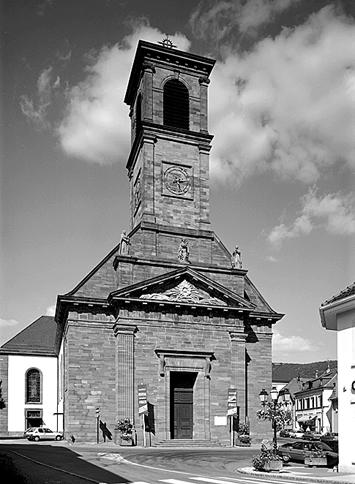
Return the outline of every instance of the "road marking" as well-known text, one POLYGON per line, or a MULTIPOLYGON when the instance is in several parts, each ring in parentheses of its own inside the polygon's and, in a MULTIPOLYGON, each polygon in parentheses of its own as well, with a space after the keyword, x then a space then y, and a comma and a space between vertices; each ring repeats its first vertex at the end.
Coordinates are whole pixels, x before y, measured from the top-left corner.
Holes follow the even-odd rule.
MULTIPOLYGON (((191 484, 191 483, 187 481, 183 481, 175 479, 164 479, 159 481, 162 482, 169 484, 191 484)), ((223 484, 225 484, 224 482, 223 484)))
POLYGON ((190 479, 196 480, 198 481, 207 482, 213 484, 226 484, 226 482, 225 480, 215 479, 207 477, 191 477, 190 479))
MULTIPOLYGON (((227 484, 237 482, 247 482, 251 483, 262 482, 282 484, 290 484, 290 480, 288 478, 282 479, 282 477, 272 479, 272 475, 270 476, 255 476, 243 474, 240 474, 240 477, 235 478, 229 477, 221 477, 221 479, 227 479, 224 481, 219 481, 227 484)), ((301 480, 296 480, 297 484, 309 484, 309 481, 301 480)), ((299 477, 292 474, 290 474, 294 477, 299 477)), ((208 482, 212 481, 207 481, 207 477, 205 480, 208 482)))

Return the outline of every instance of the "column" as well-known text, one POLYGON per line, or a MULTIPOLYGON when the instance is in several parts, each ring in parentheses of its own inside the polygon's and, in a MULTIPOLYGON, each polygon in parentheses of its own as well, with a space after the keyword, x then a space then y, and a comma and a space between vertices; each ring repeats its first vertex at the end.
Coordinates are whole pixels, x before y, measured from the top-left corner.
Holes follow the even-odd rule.
POLYGON ((208 122, 207 118, 208 110, 208 97, 207 95, 208 85, 211 81, 206 77, 202 77, 199 79, 200 87, 200 131, 203 132, 207 133, 208 131, 208 122))
POLYGON ((144 77, 144 90, 142 112, 142 121, 153 121, 153 76, 155 72, 154 66, 150 64, 145 62, 143 65, 144 77))
POLYGON ((116 322, 113 329, 116 339, 116 388, 117 418, 119 419, 129 417, 133 422, 134 416, 134 339, 134 334, 137 329, 135 325, 121 325, 116 322))

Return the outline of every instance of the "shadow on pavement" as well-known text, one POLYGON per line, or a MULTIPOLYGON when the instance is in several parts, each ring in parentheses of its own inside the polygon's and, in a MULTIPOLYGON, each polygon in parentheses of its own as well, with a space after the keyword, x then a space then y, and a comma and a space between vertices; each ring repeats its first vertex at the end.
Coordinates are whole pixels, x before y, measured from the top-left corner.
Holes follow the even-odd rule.
POLYGON ((79 453, 66 447, 37 444, 27 445, 29 444, 3 444, 0 448, 0 454, 5 454, 11 458, 17 470, 28 477, 30 481, 38 483, 42 481, 41 474, 43 474, 44 481, 48 476, 48 472, 52 472, 57 480, 60 473, 63 479, 59 482, 66 482, 65 476, 67 476, 69 482, 79 482, 78 478, 83 478, 79 481, 84 483, 86 478, 92 481, 103 482, 108 484, 121 483, 129 483, 127 479, 120 476, 84 460, 79 453), (77 478, 69 473, 76 474, 77 478), (49 466, 56 468, 52 470, 49 466))

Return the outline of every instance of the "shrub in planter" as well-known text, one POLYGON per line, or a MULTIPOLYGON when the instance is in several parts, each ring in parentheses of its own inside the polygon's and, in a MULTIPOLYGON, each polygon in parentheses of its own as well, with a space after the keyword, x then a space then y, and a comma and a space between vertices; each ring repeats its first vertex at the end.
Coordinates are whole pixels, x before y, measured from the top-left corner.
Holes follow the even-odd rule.
POLYGON ((238 438, 240 443, 246 445, 250 445, 251 441, 251 437, 248 435, 247 435, 241 434, 243 435, 239 435, 238 438))
POLYGON ((238 438, 237 445, 246 446, 250 446, 251 442, 251 438, 249 434, 250 433, 249 428, 249 424, 245 423, 246 424, 239 424, 238 429, 238 438))
POLYGON ((133 425, 128 417, 123 419, 119 420, 115 428, 120 433, 119 438, 120 443, 121 445, 122 441, 129 443, 134 446, 135 440, 135 433, 133 425))
POLYGON ((252 463, 255 470, 262 471, 280 470, 282 467, 282 459, 279 455, 275 454, 273 450, 268 449, 264 446, 262 446, 261 451, 258 455, 253 457, 252 463))

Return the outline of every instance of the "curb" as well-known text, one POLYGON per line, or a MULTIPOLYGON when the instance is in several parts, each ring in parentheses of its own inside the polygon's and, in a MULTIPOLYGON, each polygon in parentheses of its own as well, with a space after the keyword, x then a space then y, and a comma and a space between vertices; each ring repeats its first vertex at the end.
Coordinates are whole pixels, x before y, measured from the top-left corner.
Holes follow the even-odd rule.
POLYGON ((317 483, 338 484, 336 483, 347 484, 354 484, 354 480, 350 481, 346 480, 346 476, 344 476, 344 480, 340 478, 333 480, 330 476, 329 478, 321 477, 313 477, 288 474, 284 473, 266 472, 252 470, 252 468, 237 468, 236 471, 241 474, 247 475, 258 476, 267 478, 289 480, 295 482, 299 482, 300 480, 317 483))

